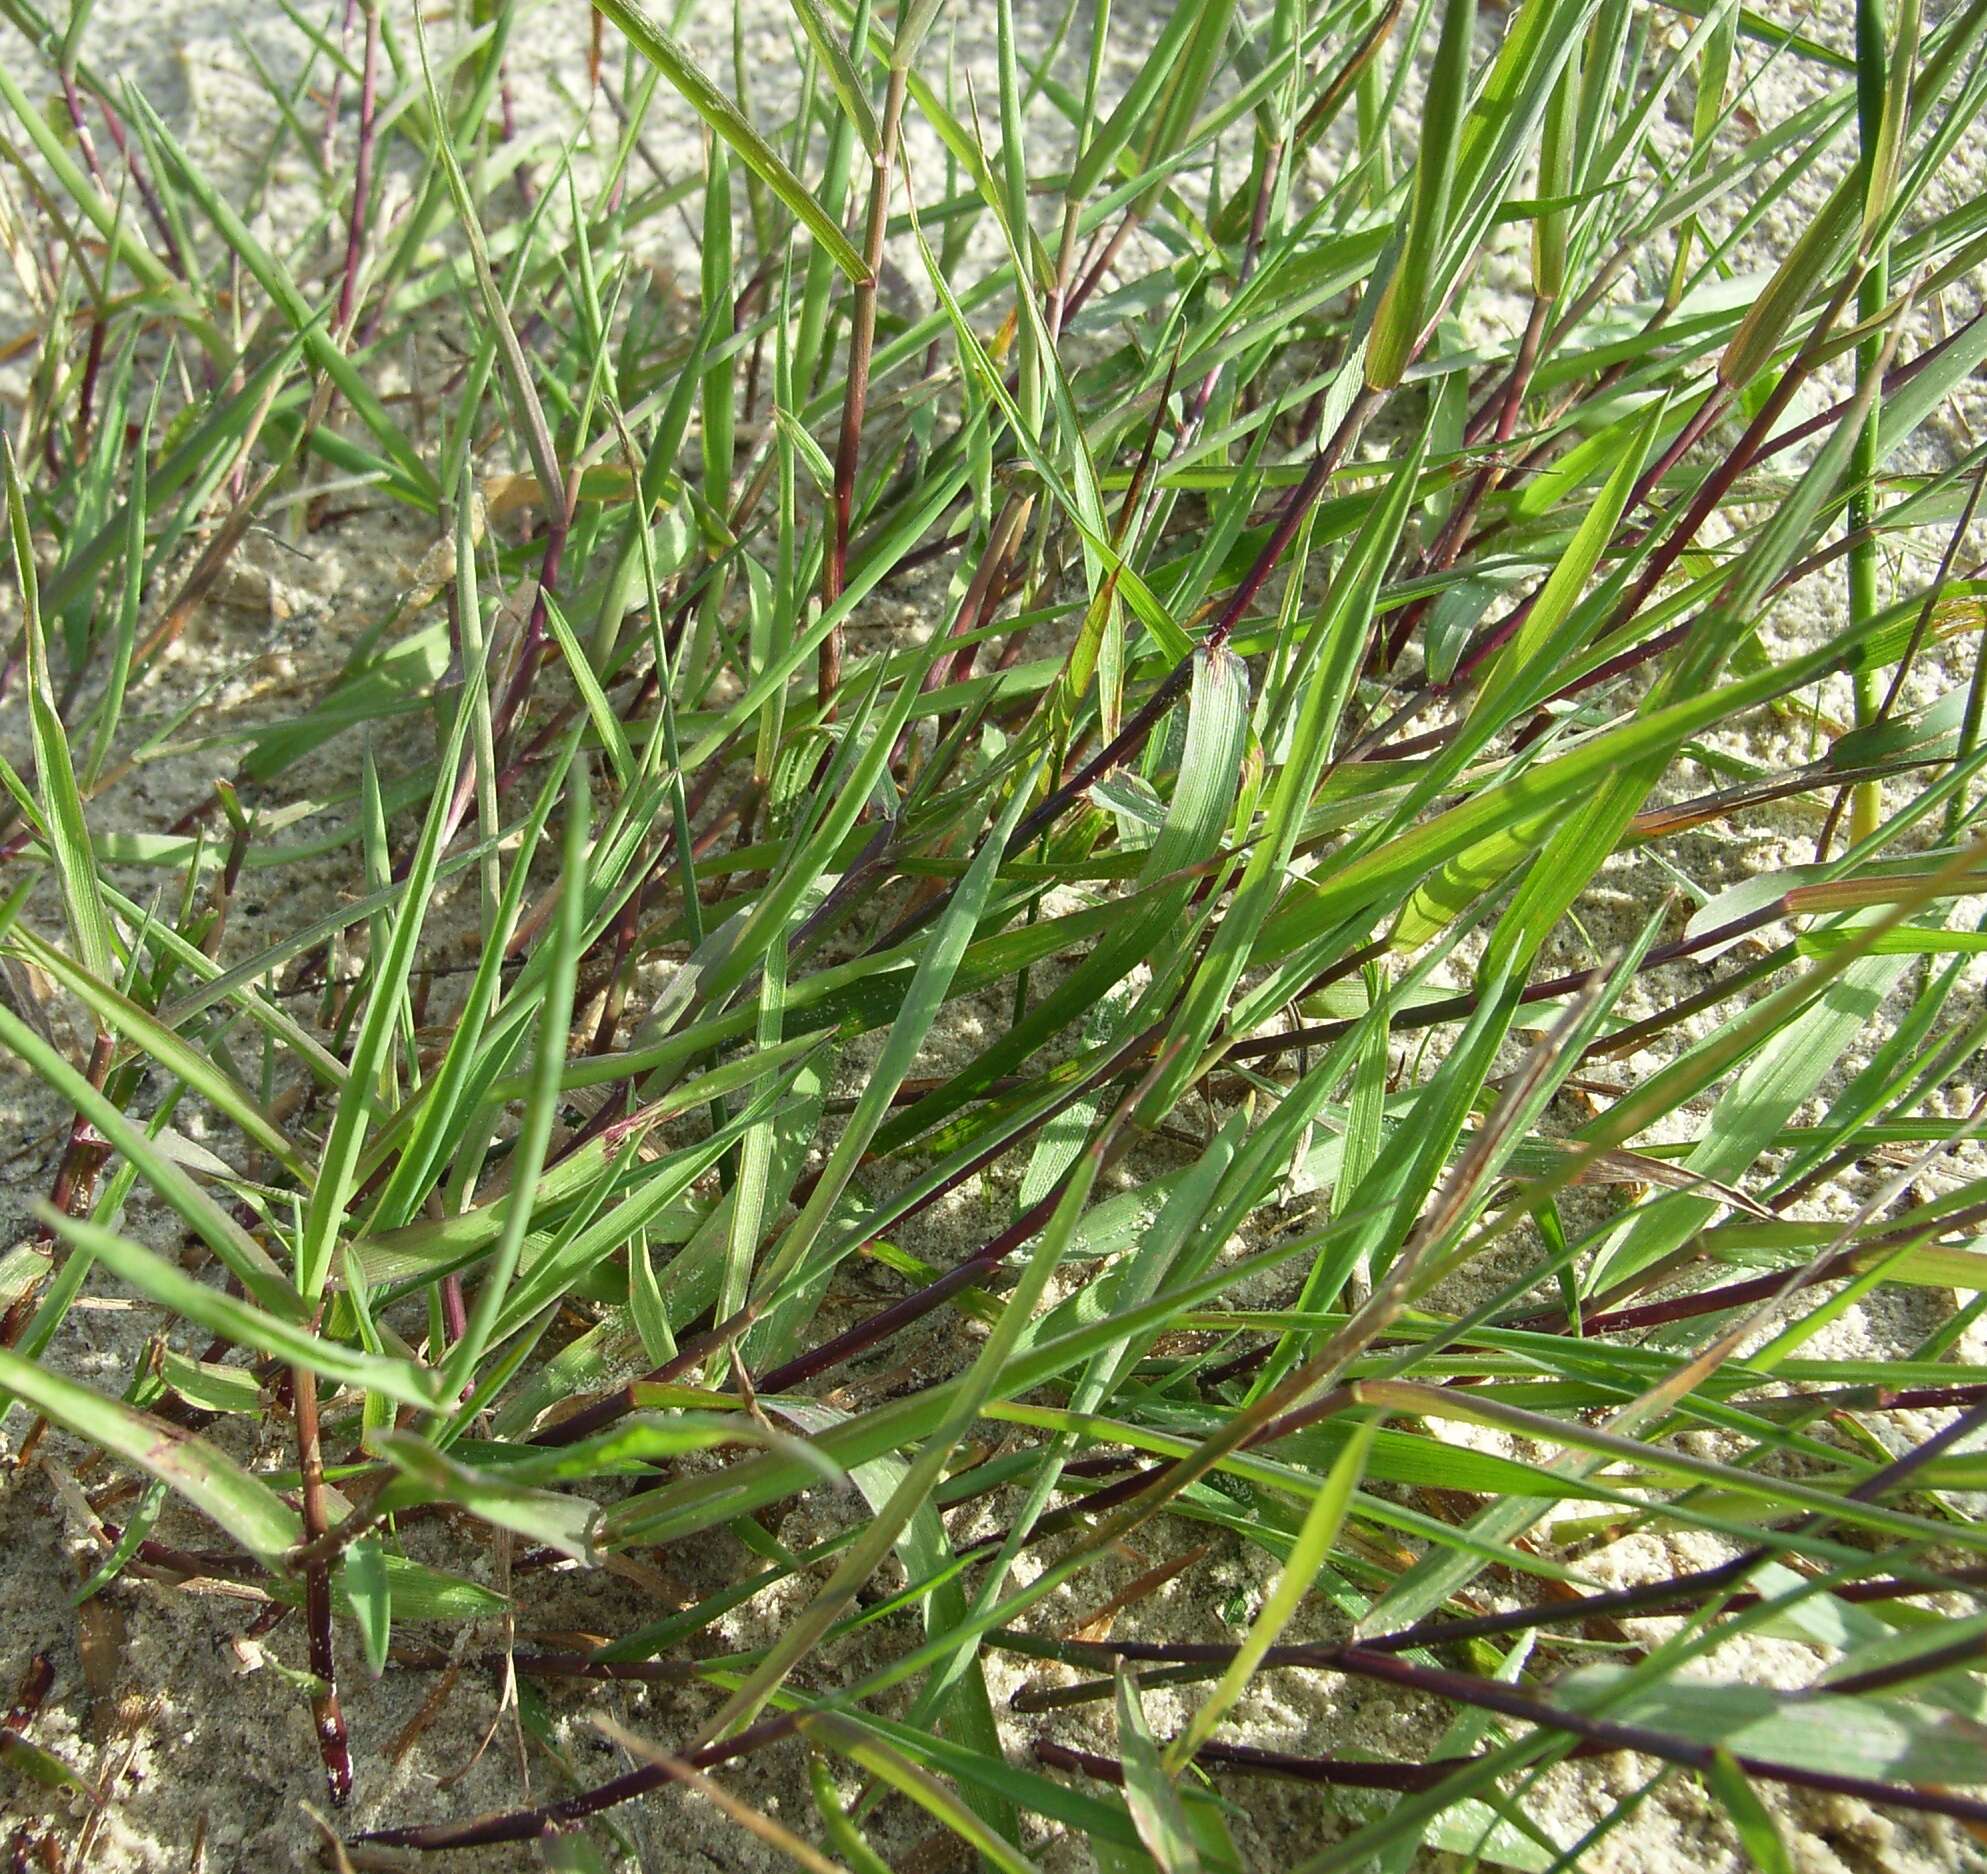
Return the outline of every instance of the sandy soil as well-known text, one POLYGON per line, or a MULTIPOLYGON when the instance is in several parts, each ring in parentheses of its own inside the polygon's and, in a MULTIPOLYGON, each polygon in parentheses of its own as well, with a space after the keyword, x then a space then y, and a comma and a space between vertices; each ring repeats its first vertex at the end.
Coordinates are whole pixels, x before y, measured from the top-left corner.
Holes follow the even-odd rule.
MULTIPOLYGON (((0 1815, 17 1806, 24 1842, 57 1841, 69 1867, 125 1871, 270 1870, 317 1865, 318 1839, 305 1810, 323 1796, 304 1701, 287 1677, 304 1663, 294 1620, 249 1638, 261 1608, 221 1583, 190 1591, 128 1579, 79 1614, 70 1592, 102 1554, 77 1507, 82 1449, 54 1434, 0 1482, 0 1692, 44 1652, 57 1676, 34 1737, 103 1783, 100 1811, 0 1781, 0 1815)), ((523 1744, 517 1714, 477 1656, 501 1634, 472 1633, 446 1702, 429 1711, 437 1675, 398 1671, 370 1681, 353 1648, 343 1675, 361 1780, 343 1829, 471 1813, 595 1782, 628 1764, 583 1721, 598 1708, 659 1739, 681 1735, 705 1709, 702 1694, 664 1689, 553 1697, 542 1716, 566 1764, 523 1744)), ((199 725, 228 729, 290 712, 334 673, 350 637, 392 603, 432 542, 403 520, 375 514, 299 544, 261 532, 134 707, 160 719, 200 698, 199 725)), ((279 9, 189 0, 101 0, 85 45, 95 65, 137 85, 214 174, 252 172, 270 117, 246 47, 279 75, 298 70, 301 38, 279 9)), ((1424 1750, 1441 1722, 1380 1692, 1323 1675, 1266 1674, 1236 1715, 1236 1736, 1282 1750, 1424 1750)), ((1944 1825, 1888 1818, 1852 1801, 1769 1796, 1802 1874, 1927 1874, 1987 1860, 1987 1853, 1944 1825)), ((667 1576, 542 1575, 517 1583, 521 1618, 534 1627, 612 1634, 711 1591, 756 1564, 726 1536, 667 1557, 667 1576)), ((1597 1870, 1738 1868, 1745 1862, 1719 1810, 1689 1778, 1664 1776, 1584 1865, 1597 1870)), ((545 0, 520 23, 511 68, 521 137, 565 135, 587 113, 584 8, 575 0, 545 0)), ((786 1866, 699 1800, 674 1794, 615 1814, 624 1848, 653 1874, 786 1866)), ((1197 1636, 1251 1608, 1272 1572, 1266 1556, 1221 1542, 1115 1629, 1121 1637, 1197 1636)), ((1346 1831, 1363 1811, 1298 1787, 1234 1780, 1223 1787, 1247 1865, 1270 1874, 1346 1831)), ((46 1191, 68 1116, 9 1062, 0 1062, 0 1249, 23 1239, 26 1205, 46 1191)), ((1708 893, 1808 856, 1816 825, 1804 807, 1765 810, 1665 847, 1665 858, 1708 893)), ((156 1312, 95 1279, 50 1355, 67 1371, 119 1393, 158 1323, 156 1312)), ((149 761, 102 806, 103 831, 157 830, 200 799, 232 756, 212 746, 149 761)), ((1532 1810, 1562 1847, 1651 1780, 1656 1765, 1605 1758, 1552 1772, 1532 1810)), ((1913 1346, 1950 1310, 1944 1296, 1879 1296, 1827 1330, 1815 1351, 1872 1358, 1913 1346)), ((1166 1529, 1087 1575, 1042 1610, 1044 1629, 1074 1630, 1130 1579, 1206 1539, 1206 1531, 1166 1529)), ((234 943, 245 948, 309 918, 338 884, 330 865, 244 891, 234 943)), ((1596 942, 1635 922, 1675 881, 1666 865, 1647 855, 1615 866, 1580 910, 1596 942)), ((971 1186, 904 1236, 905 1247, 943 1265, 981 1238, 1012 1192, 971 1186)), ((1580 1553, 1596 1582, 1628 1581, 1719 1555, 1654 1529, 1580 1553)), ((798 1759, 774 1752, 728 1778, 743 1797, 810 1834, 812 1809, 798 1759)), ((1773 648, 1811 643, 1837 623, 1838 585, 1818 580, 1789 597, 1766 633, 1773 648)), ((884 1806, 874 1836, 896 1866, 938 1874, 955 1864, 900 1805, 884 1806)), ((503 1586, 508 1553, 465 1529, 426 1532, 426 1557, 503 1586)), ((1110 1752, 1108 1706, 1009 1723, 1017 1755, 1038 1735, 1110 1752)), ((1768 716, 1723 751, 1765 765, 1802 759, 1812 725, 1768 716)), ((1777 1684, 1812 1675, 1814 1649, 1765 1640, 1723 1666, 1777 1684)), ((957 61, 991 95, 991 9, 952 8, 957 61)), ((802 1590, 794 1583, 747 1606, 721 1630, 727 1645, 750 1645, 776 1631, 802 1590)), ((771 80, 787 64, 784 0, 754 0, 753 69, 771 80)), ((310 212, 316 196, 302 167, 285 161, 259 210, 266 229, 310 212)), ((1522 317, 1521 274, 1493 258, 1477 315, 1512 328, 1522 317)), ((776 1532, 791 1547, 847 1522, 848 1502, 801 1499, 776 1532)), ((1813 75, 1783 60, 1749 104, 1762 120, 1811 95, 1813 75)), ((694 125, 661 112, 648 140, 666 169, 699 161, 694 125)), ((1114 8, 1114 33, 1131 65, 1165 8, 1145 0, 1114 8)), ((1623 1009, 1632 1016, 1672 1002, 1698 979, 1681 968, 1644 979, 1623 1009)), ((966 1006, 949 1016, 925 1073, 1003 1012, 966 1006)), ((1049 1672, 992 1654, 987 1671, 996 1708, 1049 1672)), ((1926 453, 1962 446, 1983 413, 1977 396, 1927 431, 1926 453)), ((1089 1867, 1085 1843, 1046 1835, 1025 1844, 1047 1870, 1089 1867)), ((1958 197, 1987 184, 1987 156, 1970 146, 1946 186, 1958 197)), ((350 763, 345 745, 290 778, 298 799, 350 763)), ((908 150, 921 187, 943 170, 935 138, 914 129, 908 150)), ((134 1199, 125 1226, 165 1246, 174 1236, 156 1211, 134 1199)), ((1186 1716, 1185 1700, 1160 1691, 1147 1704, 1162 1735, 1186 1716)), ((1024 41, 1045 41, 1057 10, 1051 1, 1024 8, 1024 41)), ((537 1866, 535 1854, 484 1852, 436 1866, 537 1866)), ((1863 1193, 1850 1184, 1817 1194, 1817 1212, 1842 1215, 1863 1193)), ((1760 228, 1761 254, 1778 253, 1796 231, 1791 216, 1760 228)), ((0 749, 20 760, 18 704, 0 711, 0 749)), ((695 271, 688 241, 652 256, 663 273, 695 271)), ((722 70, 730 56, 720 27, 689 28, 722 70)), ((949 1360, 934 1335, 901 1350, 906 1359, 949 1360)), ((1927 317, 1955 324, 1974 309, 1957 294, 1927 317)), ((1900 1414, 1896 1434, 1915 1441, 1939 1420, 1900 1414)), ((19 301, 0 297, 0 339, 24 317, 19 301)), ((962 1539, 999 1521, 993 1505, 954 1531, 962 1539)), ((1617 1064, 1624 1083, 1657 1065, 1653 1054, 1617 1064)), ((18 1411, 3 1428, 9 1457, 28 1427, 18 1411)), ((1673 778, 1680 793, 1716 783, 1687 768, 1673 778)), ((1306 1613, 1319 1636, 1339 1631, 1333 1610, 1306 1613)), ((1126 1188, 1166 1167, 1148 1161, 1120 1174, 1126 1188)), ((1934 662, 1917 681, 1930 690, 1951 680, 1934 662)), ((1964 1110, 1975 1090, 1952 1087, 1948 1110, 1964 1110)), ((855 1647, 821 1667, 857 1671, 855 1647)), ((257 1456, 253 1425, 240 1430, 242 1456, 257 1456)), ((1821 706, 1846 716, 1846 690, 1821 706)), ((0 400, 19 389, 0 369, 0 400)))

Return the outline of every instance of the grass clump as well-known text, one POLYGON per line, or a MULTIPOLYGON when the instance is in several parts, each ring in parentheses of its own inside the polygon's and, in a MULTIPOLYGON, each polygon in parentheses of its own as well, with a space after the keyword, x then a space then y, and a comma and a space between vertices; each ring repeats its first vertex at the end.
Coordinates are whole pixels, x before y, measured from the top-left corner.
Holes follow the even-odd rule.
MULTIPOLYGON (((68 21, 3 0, 7 240, 34 316, 5 420, 12 573, 0 1037, 62 1119, 45 1201, 0 1266, 0 1383, 17 1449, 81 1440, 99 1553, 81 1600, 218 1575, 292 1618, 330 1802, 344 1804, 388 1744, 346 1721, 354 1674, 502 1671, 555 1784, 494 1817, 379 1816, 353 1855, 521 1842, 582 1868, 629 1848, 619 1806, 675 1783, 798 1865, 870 1868, 908 1830, 926 1864, 1023 1868, 1054 1839, 1108 1868, 1239 1868, 1230 1819, 1265 1774, 1314 1791, 1307 1874, 1455 1851, 1526 1869, 1575 1865, 1656 1791, 1696 1777, 1759 1866, 1787 1866, 1785 1791, 1981 1830, 1977 1339, 1987 1178, 1973 1143, 1982 844, 1974 518, 1987 454, 1941 441, 1983 358, 1981 203, 1940 183, 1979 134, 1987 5, 1865 4, 1838 36, 1722 4, 1186 1, 1150 16, 983 22, 926 0, 655 14, 598 0, 577 111, 530 122, 531 8, 479 1, 451 23, 363 0, 313 20, 242 175, 217 176, 68 21), (324 680, 251 706, 183 680, 186 635, 256 551, 322 548, 418 558, 396 593, 345 604, 324 680), (1239 1721, 1262 1684, 1384 1689, 1425 1749, 1265 1749, 1239 1721), (624 1770, 585 1775, 538 1686, 673 1686, 677 1734, 610 1723, 624 1770), (643 1619, 601 1590, 583 1635, 539 1612, 544 1583, 639 1581, 722 1538, 736 1576, 643 1619), (85 1290, 137 1299, 147 1328, 123 1387, 83 1382, 67 1352, 85 1290), (1221 1624, 1148 1618, 1211 1557, 1260 1553, 1268 1574, 1221 1624), (1640 1769, 1573 1838, 1552 1820, 1558 1765, 1627 1751, 1640 1769), (1803 839, 1756 879, 1721 877, 1705 831, 1771 824, 1803 839), (1900 1295, 1933 1314, 1881 1359, 1851 1357, 1830 1333, 1900 1295), (1798 1698, 1743 1682, 1760 1638, 1812 1644, 1798 1698), (1132 1541, 1197 1541, 1074 1623, 1132 1541), (726 1779, 783 1753, 810 1796, 771 1814, 726 1779), (1673 1559, 1621 1586, 1594 1559, 1635 1533, 1673 1559), (796 1550, 776 1513, 811 1491, 829 1526, 796 1550)), ((9 1761, 66 1788, 81 1774, 29 1736, 43 1688, 10 1719, 9 1761)))

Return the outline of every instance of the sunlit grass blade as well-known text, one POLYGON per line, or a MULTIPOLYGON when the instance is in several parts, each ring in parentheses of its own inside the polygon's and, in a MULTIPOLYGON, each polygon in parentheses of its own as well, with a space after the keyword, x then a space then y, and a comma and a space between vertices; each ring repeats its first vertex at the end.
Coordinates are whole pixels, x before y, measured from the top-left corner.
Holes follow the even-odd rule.
POLYGON ((708 124, 766 184, 852 281, 861 282, 869 276, 863 262, 833 219, 773 149, 695 61, 686 49, 634 0, 594 0, 597 7, 662 74, 708 124))

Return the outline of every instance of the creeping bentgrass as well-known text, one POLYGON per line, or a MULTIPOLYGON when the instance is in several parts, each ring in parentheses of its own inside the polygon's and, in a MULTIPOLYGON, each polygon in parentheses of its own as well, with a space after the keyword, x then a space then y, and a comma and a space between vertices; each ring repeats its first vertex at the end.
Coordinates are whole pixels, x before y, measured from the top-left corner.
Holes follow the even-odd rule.
MULTIPOLYGON (((1967 387, 1987 357, 1984 202, 1941 183, 1987 116, 1987 5, 1861 0, 1838 33, 1739 7, 1622 0, 1183 0, 1157 11, 803 0, 594 5, 583 76, 529 85, 543 8, 477 0, 451 20, 376 0, 291 18, 299 48, 241 174, 220 177, 68 21, 2 0, 0 231, 37 325, 9 350, 1 1041, 59 1116, 41 1205, 0 1264, 0 1405, 26 1449, 53 1425, 91 1449, 92 1598, 200 1572, 302 1616, 301 1670, 332 1803, 362 1797, 390 1742, 346 1721, 354 1669, 673 1687, 697 1707, 673 1739, 599 1720, 634 1767, 590 1786, 531 1697, 555 1792, 466 1823, 377 1814, 363 1853, 523 1842, 576 1869, 631 1850, 616 1808, 672 1786, 801 1867, 1027 1866, 1051 1835, 1101 1869, 1232 1870, 1251 1775, 1302 1781, 1324 1820, 1304 1868, 1407 1867, 1424 1847, 1532 1870, 1573 1865, 1674 1777, 1696 1776, 1758 1866, 1786 1866, 1784 1789, 1987 1829, 1977 1333, 1987 1272, 1977 996, 1983 612, 1967 387), (174 648, 260 538, 302 553, 347 535, 420 546, 398 593, 345 609, 323 681, 243 713, 176 672, 174 648), (652 1578, 676 1548, 724 1537, 744 1574, 661 1617, 538 1644, 533 1585, 551 1565, 652 1578), (1265 1748, 1246 1713, 1270 1677, 1375 1687, 1442 1722, 1422 1750, 1265 1748), (124 1397, 80 1381, 64 1357, 88 1283, 149 1310, 124 1397), (1646 1767, 1581 1838, 1553 1832, 1543 1778, 1569 1759, 1627 1752, 1646 1767), (1070 1630, 1051 1604, 1170 1523, 1199 1536, 1070 1630), (1859 1308, 1915 1292, 1938 1324, 1870 1359, 1827 1338, 1859 1308), (1719 1552, 1603 1589, 1590 1546, 1640 1532, 1719 1552), (1731 1665, 1752 1635, 1809 1642, 1813 1683, 1764 1698, 1731 1665), (1721 876, 1704 830, 1801 837, 1760 879, 1721 876), (1265 1555, 1264 1594, 1213 1618, 1208 1557, 1265 1555), (726 1780, 755 1753, 797 1766, 778 1820, 726 1780), (194 755, 212 773, 169 824, 132 803, 194 755), (799 1552, 759 1520, 808 1490, 832 1526, 799 1552), (786 1614, 762 1644, 732 1624, 765 1597, 786 1614), (1054 1667, 996 1710, 989 1672, 1054 1667), (316 206, 262 213, 300 175, 316 206)), ((0 1764, 75 1794, 82 1772, 27 1736, 50 1681, 29 1673, 0 1764)))

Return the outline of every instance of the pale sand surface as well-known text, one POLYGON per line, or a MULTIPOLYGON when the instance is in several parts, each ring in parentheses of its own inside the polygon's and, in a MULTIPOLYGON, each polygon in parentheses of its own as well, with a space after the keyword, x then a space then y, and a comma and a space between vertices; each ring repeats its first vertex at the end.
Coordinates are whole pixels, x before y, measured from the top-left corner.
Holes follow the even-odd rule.
MULTIPOLYGON (((301 1806, 323 1798, 305 1701, 281 1675, 303 1665, 297 1622, 245 1640, 257 1608, 229 1594, 126 1580, 98 1602, 100 1629, 85 1636, 69 1592, 100 1554, 59 1488, 81 1447, 51 1435, 32 1466, 0 1479, 0 1691, 42 1650, 56 1663, 56 1687, 34 1736, 109 1785, 112 1800, 95 1823, 8 1780, 0 1795, 69 1848, 90 1832, 89 1867, 104 1870, 270 1870, 316 1865, 317 1841, 301 1806), (86 1668, 86 1636, 105 1663, 96 1684, 86 1668)), ((234 725, 295 712, 335 672, 349 639, 391 604, 433 542, 404 517, 375 514, 297 543, 260 533, 133 708, 160 715, 202 698, 199 722, 234 725)), ((389 1764, 389 1744, 415 1726, 434 1677, 397 1671, 370 1682, 353 1646, 341 1663, 360 1779, 344 1830, 467 1814, 570 1788, 536 1747, 526 1754, 492 1673, 469 1665, 437 1717, 389 1764)), ((175 0, 101 0, 85 45, 94 64, 137 85, 216 176, 252 169, 271 120, 241 41, 281 76, 296 72, 303 40, 278 7, 175 0)), ((1331 1674, 1264 1674, 1235 1715, 1232 1736, 1276 1749, 1424 1754, 1441 1734, 1441 1715, 1331 1674)), ((1948 1825, 1883 1816, 1856 1802, 1767 1793, 1802 1874, 1987 1867, 1987 1853, 1948 1825)), ((656 1559, 666 1573, 639 1581, 573 1573, 519 1583, 520 1619, 610 1635, 723 1585, 753 1562, 721 1533, 656 1559)), ((521 136, 611 135, 606 107, 587 108, 584 7, 558 0, 526 12, 510 60, 521 136)), ((1667 1776, 1582 1864, 1597 1870, 1721 1870, 1745 1865, 1723 1815, 1691 1778, 1667 1776)), ((1268 1557, 1217 1538, 1206 1556, 1116 1625, 1118 1637, 1207 1637, 1253 1605, 1272 1573, 1268 1557)), ((656 1874, 787 1865, 699 1800, 672 1793, 615 1814, 626 1847, 656 1874)), ((1234 1778, 1223 1785, 1246 1864, 1272 1874, 1346 1831, 1361 1810, 1297 1786, 1234 1778)), ((629 1763, 584 1722, 598 1708, 665 1742, 689 1732, 708 1709, 702 1693, 660 1690, 554 1695, 548 1713, 576 1780, 593 1784, 629 1763)), ((9 1063, 0 1063, 0 1231, 19 1241, 28 1204, 46 1191, 68 1115, 9 1063)), ((1666 856, 1709 892, 1810 855, 1816 821, 1800 806, 1763 811, 1666 846, 1666 856)), ((104 1390, 121 1392, 158 1316, 95 1279, 51 1357, 104 1390)), ((151 762, 92 813, 104 829, 157 830, 200 798, 231 757, 213 749, 151 762)), ((1529 1809, 1561 1847, 1650 1780, 1655 1765, 1610 1757, 1552 1771, 1529 1809)), ((1826 1330, 1815 1350, 1870 1358, 1912 1347, 1951 1307, 1947 1296, 1917 1290, 1878 1296, 1826 1330)), ((1131 1579, 1208 1537, 1188 1527, 1154 1529, 1042 1609, 1043 1630, 1071 1631, 1131 1579)), ((333 864, 244 891, 235 943, 245 948, 304 921, 346 882, 333 864)), ((1717 1544, 1647 1531, 1578 1554, 1591 1579, 1608 1586, 1721 1559, 1717 1544)), ((904 1236, 905 1246, 943 1266, 1006 1218, 1011 1187, 969 1188, 904 1236)), ((1614 866, 1580 911, 1597 942, 1638 923, 1672 880, 1652 857, 1614 866)), ((726 1773, 739 1794, 811 1835, 813 1811, 797 1752, 773 1752, 726 1773)), ((1813 642, 1839 620, 1840 584, 1816 579, 1784 602, 1764 634, 1775 649, 1813 642)), ((1814 1675, 1815 1647, 1765 1639, 1718 1654, 1719 1671, 1787 1685, 1814 1675)), ((1038 1736, 1113 1752, 1108 1704, 1041 1718, 1006 1716, 1017 1756, 1038 1736)), ((770 88, 791 68, 784 0, 750 0, 752 70, 770 88)), ((1523 319, 1517 247, 1490 262, 1469 316, 1509 330, 1523 319)), ((873 1838, 898 1865, 940 1873, 917 1814, 896 1803, 877 1811, 873 1838)), ((503 1557, 470 1531, 429 1529, 414 1544, 424 1557, 495 1582, 503 1557)), ((1763 716, 1731 750, 1766 765, 1807 758, 1809 724, 1763 716)), ((957 62, 990 98, 992 8, 953 7, 957 62)), ((663 101, 646 138, 664 169, 685 174, 701 161, 695 123, 663 101)), ((279 234, 317 200, 302 167, 286 157, 261 205, 260 226, 279 234)), ((803 1594, 791 1583, 724 1623, 723 1643, 748 1646, 773 1634, 803 1594)), ((794 1547, 845 1524, 858 1506, 830 1496, 792 1505, 776 1533, 794 1547)), ((1002 1007, 948 1010, 923 1073, 1003 1023, 1002 1007)), ((1782 60, 1748 103, 1761 119, 1794 108, 1816 88, 1815 74, 1782 60)), ((921 631, 943 592, 943 568, 928 591, 894 589, 877 602, 879 624, 921 631)), ((1114 8, 1120 83, 1164 13, 1142 0, 1114 8)), ((651 228, 657 291, 697 265, 687 236, 666 221, 651 228)), ((1983 409, 1976 393, 1920 439, 1927 456, 1964 446, 1983 409)), ((1679 968, 1641 981, 1622 1008, 1632 1018, 1686 993, 1696 976, 1679 968)), ((991 1653, 986 1668, 996 1708, 1052 1671, 991 1653)), ((1040 1833, 1025 1844, 1049 1871, 1090 1866, 1084 1842, 1040 1833)), ((959 1358, 945 1315, 899 1352, 941 1369, 959 1358)), ((911 173, 928 200, 943 176, 935 138, 914 129, 911 173)), ((1946 185, 1955 198, 1987 186, 1987 156, 1969 144, 1946 185)), ((350 767, 349 741, 285 780, 293 792, 350 767)), ((1162 1735, 1186 1717, 1189 1697, 1156 1690, 1146 1706, 1162 1735)), ((156 1209, 134 1201, 126 1227, 166 1247, 175 1237, 156 1209)), ((1798 232, 1795 214, 1768 218, 1755 245, 1766 262, 1798 232)), ((434 1866, 538 1866, 531 1851, 478 1851, 434 1866)), ((728 24, 689 28, 716 70, 729 70, 728 24)), ((278 1428, 236 1438, 237 1455, 285 1461, 278 1428)), ((0 749, 25 767, 17 700, 0 709, 0 749)), ((1849 1184, 1817 1194, 1817 1212, 1846 1215, 1866 1192, 1849 1184)), ((1895 1436, 1915 1442, 1941 1422, 1937 1414, 1897 1415, 1895 1436)), ((1963 291, 1927 313, 1930 331, 1975 309, 1963 291)), ((1053 8, 1024 9, 1024 47, 1047 39, 1053 8)), ((1291 1637, 1340 1631, 1330 1611, 1311 1609, 1291 1637)), ((1954 654, 1915 679, 1928 696, 1952 681, 1954 654)), ((0 339, 24 316, 0 275, 0 339)), ((854 1675, 862 1653, 851 1643, 816 1669, 854 1675)), ((998 1524, 997 1505, 954 1529, 960 1539, 998 1524)), ((1712 783, 1688 771, 1671 778, 1680 794, 1712 783)), ((1123 1173, 1127 1185, 1167 1167, 1156 1160, 1123 1173)), ((1617 1065, 1627 1080, 1656 1064, 1640 1056, 1617 1065)), ((27 1427, 17 1412, 5 1428, 9 1454, 27 1427)), ((1975 1089, 1954 1086, 1946 1105, 1963 1112, 1975 1089)), ((853 1084, 867 1055, 858 1045, 844 1064, 853 1084)), ((1807 188, 1823 191, 1837 170, 1826 162, 1807 188)), ((198 1527, 182 1517, 173 1532, 197 1546, 198 1527)), ((0 28, 0 57, 15 58, 19 42, 0 28)), ((1456 1865, 1430 1847, 1417 1865, 1456 1865)), ((1846 689, 1821 705, 1845 717, 1846 689)))

